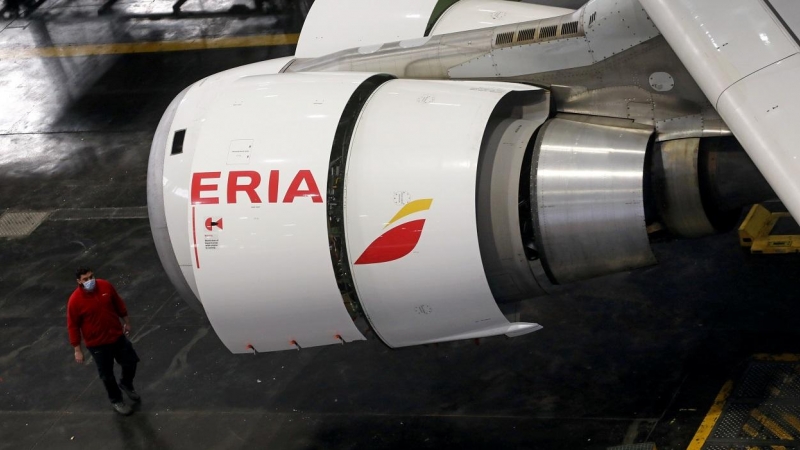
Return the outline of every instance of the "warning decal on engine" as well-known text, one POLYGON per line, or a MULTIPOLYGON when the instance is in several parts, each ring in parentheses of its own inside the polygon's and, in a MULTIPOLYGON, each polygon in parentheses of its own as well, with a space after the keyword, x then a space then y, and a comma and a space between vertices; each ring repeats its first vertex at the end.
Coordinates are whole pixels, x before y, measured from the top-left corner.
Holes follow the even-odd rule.
POLYGON ((204 235, 205 245, 205 249, 208 250, 216 250, 219 246, 219 236, 215 234, 206 234, 204 235))

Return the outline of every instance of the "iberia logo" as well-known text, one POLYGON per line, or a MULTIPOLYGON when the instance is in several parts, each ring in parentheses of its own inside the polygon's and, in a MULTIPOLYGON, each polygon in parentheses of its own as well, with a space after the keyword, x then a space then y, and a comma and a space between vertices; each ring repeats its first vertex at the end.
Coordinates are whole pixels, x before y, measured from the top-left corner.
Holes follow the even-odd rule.
MULTIPOLYGON (((356 261, 356 265, 374 264, 393 261, 408 255, 418 244, 426 219, 417 219, 397 226, 385 232, 371 243, 356 261)), ((412 214, 430 209, 433 199, 418 199, 410 202, 401 208, 390 221, 386 224, 385 228, 403 218, 412 214)))

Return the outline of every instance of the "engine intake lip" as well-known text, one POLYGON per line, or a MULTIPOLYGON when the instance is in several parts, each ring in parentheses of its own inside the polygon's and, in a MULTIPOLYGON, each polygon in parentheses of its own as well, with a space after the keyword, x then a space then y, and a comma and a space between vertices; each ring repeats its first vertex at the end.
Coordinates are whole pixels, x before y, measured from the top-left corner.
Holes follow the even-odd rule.
POLYGON ((191 287, 183 274, 175 253, 168 228, 164 200, 164 163, 170 141, 173 122, 179 105, 191 87, 185 89, 175 97, 166 110, 161 119, 156 130, 151 146, 148 164, 147 181, 147 198, 148 214, 153 238, 158 255, 166 274, 182 299, 196 311, 204 314, 204 309, 201 302, 194 293, 196 286, 191 287))

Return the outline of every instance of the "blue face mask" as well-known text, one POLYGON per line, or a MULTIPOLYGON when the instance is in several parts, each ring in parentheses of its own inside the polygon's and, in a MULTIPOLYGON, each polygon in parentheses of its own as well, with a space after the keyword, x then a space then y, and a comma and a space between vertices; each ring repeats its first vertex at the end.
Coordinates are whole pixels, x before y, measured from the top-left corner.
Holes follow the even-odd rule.
POLYGON ((83 287, 88 291, 93 291, 95 287, 95 283, 96 281, 95 279, 91 279, 83 283, 83 287))

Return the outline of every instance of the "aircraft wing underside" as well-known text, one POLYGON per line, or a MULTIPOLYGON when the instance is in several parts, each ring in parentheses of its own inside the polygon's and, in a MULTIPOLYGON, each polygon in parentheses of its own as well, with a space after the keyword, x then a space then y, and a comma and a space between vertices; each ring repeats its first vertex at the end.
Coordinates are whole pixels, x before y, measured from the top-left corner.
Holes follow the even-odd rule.
POLYGON ((797 125, 800 112, 800 43, 788 24, 800 17, 800 6, 795 2, 776 2, 777 8, 767 1, 753 0, 641 0, 642 4, 668 42, 757 166, 794 217, 800 217, 800 129, 797 125))

